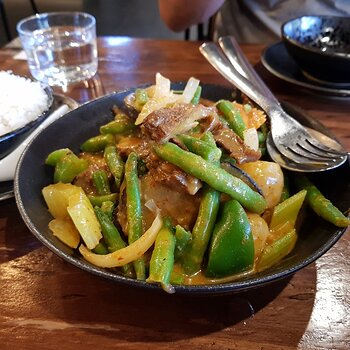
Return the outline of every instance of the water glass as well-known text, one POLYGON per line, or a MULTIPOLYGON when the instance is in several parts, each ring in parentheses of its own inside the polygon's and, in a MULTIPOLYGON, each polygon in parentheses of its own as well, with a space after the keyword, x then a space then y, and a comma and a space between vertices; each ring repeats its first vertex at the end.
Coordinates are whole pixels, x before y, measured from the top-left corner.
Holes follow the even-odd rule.
POLYGON ((85 80, 94 76, 97 70, 98 62, 97 56, 96 33, 96 21, 94 17, 89 14, 80 12, 55 12, 51 13, 43 13, 21 20, 17 25, 17 30, 27 57, 31 74, 37 80, 52 86, 59 86, 63 87, 79 81, 85 80))

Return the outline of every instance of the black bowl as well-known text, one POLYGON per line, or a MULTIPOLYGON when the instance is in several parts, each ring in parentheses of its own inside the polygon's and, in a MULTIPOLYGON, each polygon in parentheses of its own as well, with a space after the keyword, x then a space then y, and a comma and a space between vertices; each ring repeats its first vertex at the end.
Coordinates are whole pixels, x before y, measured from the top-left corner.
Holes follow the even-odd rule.
POLYGON ((47 109, 33 120, 22 127, 16 129, 0 136, 0 159, 4 158, 4 157, 10 153, 25 140, 26 137, 42 122, 50 113, 54 98, 52 89, 48 86, 45 86, 44 89, 49 98, 47 109))
POLYGON ((308 78, 325 82, 329 82, 343 84, 350 82, 350 17, 314 16, 304 16, 290 20, 283 24, 281 29, 283 41, 289 53, 304 72, 308 78))
MULTIPOLYGON (((53 182, 53 170, 43 164, 48 153, 59 148, 69 147, 75 152, 79 152, 79 146, 87 139, 97 134, 100 126, 113 119, 112 106, 123 107, 123 99, 133 90, 122 92, 110 94, 86 104, 67 114, 49 126, 35 137, 25 150, 19 162, 15 177, 15 191, 16 201, 21 215, 27 226, 40 241, 60 257, 78 267, 89 272, 117 282, 131 286, 160 290, 158 285, 148 283, 120 276, 111 270, 100 268, 92 265, 83 259, 77 251, 73 250, 54 237, 48 228, 48 223, 52 219, 41 194, 41 188, 53 182)), ((312 213, 308 213, 300 230, 300 237, 294 250, 278 264, 264 271, 231 282, 212 285, 180 286, 175 287, 176 293, 199 294, 219 294, 237 292, 262 285, 290 275, 314 261, 327 251, 341 237, 345 230, 337 228, 318 218, 312 213)), ((317 182, 328 197, 341 209, 348 208, 350 196, 350 184, 348 174, 348 169, 339 169, 328 174, 320 174, 317 182)), ((224 87, 203 84, 203 97, 212 100, 227 99, 232 98, 232 90, 224 87)), ((289 112, 308 126, 329 134, 325 128, 314 120, 306 117, 303 113, 290 106, 286 106, 289 112)), ((183 88, 184 84, 174 84, 173 89, 178 90, 183 88)))

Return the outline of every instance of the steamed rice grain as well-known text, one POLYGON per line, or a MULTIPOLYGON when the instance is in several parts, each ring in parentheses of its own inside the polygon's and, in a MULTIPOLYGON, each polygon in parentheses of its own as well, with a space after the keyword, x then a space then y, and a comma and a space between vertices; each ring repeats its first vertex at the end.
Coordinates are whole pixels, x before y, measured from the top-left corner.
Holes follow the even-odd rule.
POLYGON ((15 75, 10 72, 4 71, 0 71, 0 136, 16 129, 24 126, 38 117, 48 108, 49 98, 47 94, 39 82, 34 82, 29 79, 15 75))

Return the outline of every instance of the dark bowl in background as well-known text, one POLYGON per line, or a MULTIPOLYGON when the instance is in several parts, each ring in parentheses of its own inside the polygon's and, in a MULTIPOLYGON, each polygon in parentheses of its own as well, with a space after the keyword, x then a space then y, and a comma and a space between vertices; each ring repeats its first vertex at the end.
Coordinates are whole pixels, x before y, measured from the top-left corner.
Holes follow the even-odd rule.
POLYGON ((350 17, 316 16, 303 16, 288 21, 282 25, 281 29, 282 39, 289 53, 308 78, 328 83, 343 84, 350 82, 350 17))
MULTIPOLYGON (((52 218, 48 211, 41 193, 42 188, 53 182, 53 168, 44 165, 44 161, 47 155, 54 150, 67 147, 77 154, 82 143, 87 139, 98 134, 100 126, 112 120, 114 116, 112 109, 115 105, 123 110, 125 97, 135 89, 131 89, 117 93, 113 93, 87 103, 66 114, 51 124, 37 135, 26 148, 19 161, 14 182, 16 200, 19 211, 26 225, 40 241, 58 256, 81 269, 102 277, 128 286, 154 290, 161 290, 160 286, 142 281, 128 278, 118 274, 112 269, 103 269, 89 263, 75 250, 68 247, 50 232, 48 224, 52 218)), ((338 228, 321 219, 311 212, 307 212, 299 232, 299 238, 295 247, 292 252, 278 263, 263 271, 249 275, 233 281, 208 285, 175 286, 176 293, 196 295, 201 294, 214 295, 238 292, 261 286, 291 275, 314 261, 331 248, 344 233, 345 229, 338 228)), ((326 196, 343 211, 349 207, 350 193, 349 167, 342 167, 324 174, 315 174, 313 179, 326 196)), ((202 84, 202 97, 214 101, 222 99, 232 99, 232 88, 208 84, 202 84)), ((332 137, 331 133, 317 121, 307 116, 300 110, 290 105, 284 105, 288 112, 305 125, 323 132, 332 137)), ((184 88, 185 84, 173 84, 172 89, 180 90, 184 88)))
POLYGON ((0 159, 4 158, 4 157, 10 153, 24 141, 25 139, 50 113, 54 98, 52 89, 48 86, 44 86, 44 90, 49 98, 47 109, 33 120, 21 127, 0 136, 0 159))

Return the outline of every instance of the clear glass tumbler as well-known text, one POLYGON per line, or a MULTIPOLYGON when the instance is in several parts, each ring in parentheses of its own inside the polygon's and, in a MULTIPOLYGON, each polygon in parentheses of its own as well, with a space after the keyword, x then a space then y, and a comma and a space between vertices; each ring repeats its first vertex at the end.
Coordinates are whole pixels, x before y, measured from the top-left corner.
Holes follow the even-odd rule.
POLYGON ((43 13, 21 20, 17 25, 17 30, 28 59, 28 63, 32 76, 37 80, 52 86, 59 86, 63 87, 79 81, 88 79, 95 75, 98 65, 96 38, 96 21, 94 17, 87 13, 75 12, 54 12, 52 13, 43 13))

